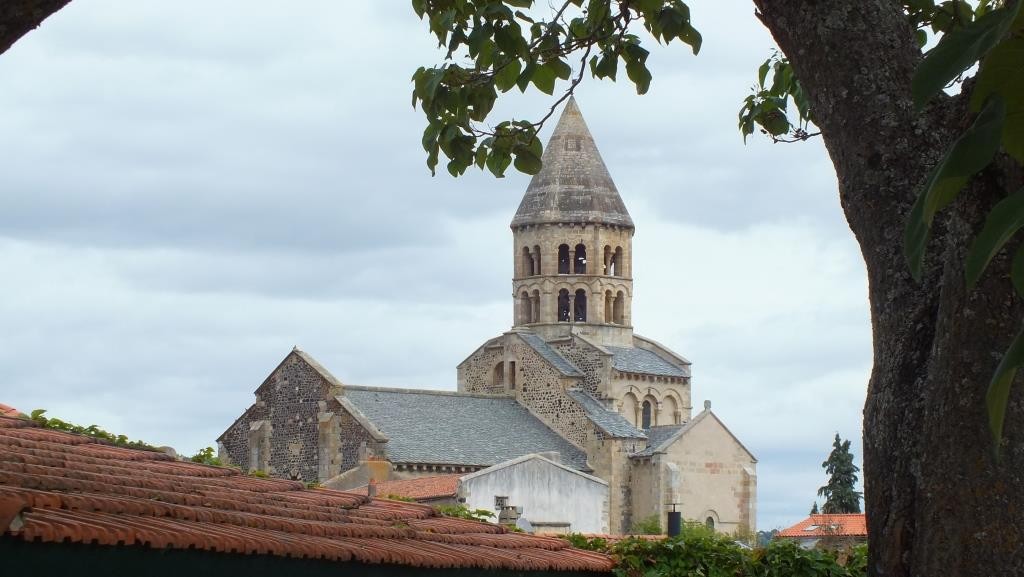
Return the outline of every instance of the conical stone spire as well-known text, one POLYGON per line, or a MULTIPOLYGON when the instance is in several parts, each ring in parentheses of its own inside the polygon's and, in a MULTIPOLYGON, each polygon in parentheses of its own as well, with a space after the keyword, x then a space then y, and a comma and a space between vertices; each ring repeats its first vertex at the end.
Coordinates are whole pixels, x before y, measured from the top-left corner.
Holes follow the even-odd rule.
POLYGON ((543 168, 532 179, 511 224, 513 228, 526 225, 562 223, 595 223, 633 228, 633 223, 605 165, 574 98, 570 97, 543 154, 543 168))

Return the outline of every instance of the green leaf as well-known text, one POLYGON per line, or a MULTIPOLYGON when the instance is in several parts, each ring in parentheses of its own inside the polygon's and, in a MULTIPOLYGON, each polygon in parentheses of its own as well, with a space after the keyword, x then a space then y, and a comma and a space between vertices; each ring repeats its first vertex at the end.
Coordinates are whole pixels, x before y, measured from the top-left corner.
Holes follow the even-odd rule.
POLYGON ((541 91, 549 95, 553 94, 556 78, 556 73, 553 68, 545 64, 536 67, 531 80, 536 87, 541 91))
POLYGON ((1003 131, 1003 145, 1007 152, 1019 161, 1024 163, 1024 37, 1015 37, 1002 42, 991 51, 982 62, 971 97, 971 110, 978 111, 991 94, 999 94, 1006 103, 1008 111, 1007 121, 1003 131))
POLYGON ((995 205, 989 213, 982 229, 972 244, 966 260, 965 272, 969 289, 973 288, 991 260, 1005 244, 1020 228, 1024 227, 1024 187, 995 205))
POLYGON ((989 420, 989 426, 993 441, 994 451, 998 458, 1000 451, 1005 415, 1011 387, 1018 368, 1024 363, 1024 328, 1015 337, 999 364, 990 382, 986 395, 986 403, 989 420))
POLYGON ((930 227, 936 213, 953 201, 972 175, 981 170, 990 162, 998 149, 1005 115, 1005 105, 1000 97, 993 95, 972 124, 950 148, 932 171, 909 216, 904 238, 904 252, 914 278, 920 280, 924 253, 930 233, 930 227))
POLYGON ((526 148, 522 148, 517 151, 514 163, 515 168, 521 172, 531 175, 537 174, 541 170, 542 166, 540 157, 535 155, 532 150, 526 148))
POLYGON ((495 87, 500 91, 505 92, 515 86, 522 69, 521 62, 517 59, 513 59, 496 73, 494 77, 495 87))
POLYGON ((1011 7, 1004 7, 992 11, 961 28, 955 29, 944 35, 938 45, 928 53, 914 73, 911 86, 913 99, 916 107, 920 109, 937 93, 945 86, 981 58, 1000 41, 1009 29, 1022 3, 1018 1, 1011 7))

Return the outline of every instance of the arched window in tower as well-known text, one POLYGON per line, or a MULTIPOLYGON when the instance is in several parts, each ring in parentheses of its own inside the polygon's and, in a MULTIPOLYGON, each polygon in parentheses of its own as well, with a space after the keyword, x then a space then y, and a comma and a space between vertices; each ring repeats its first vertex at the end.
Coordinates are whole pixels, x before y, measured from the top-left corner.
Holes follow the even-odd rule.
POLYGON ((569 251, 569 246, 566 244, 561 244, 558 249, 558 274, 570 274, 570 267, 571 265, 569 251))
POLYGON ((603 252, 603 274, 607 276, 611 276, 612 258, 612 251, 610 246, 606 245, 603 252))
POLYGON ((536 323, 540 322, 540 294, 539 290, 534 290, 531 299, 531 316, 530 323, 536 323))
POLYGON ((525 324, 533 322, 532 320, 533 316, 532 307, 532 300, 528 292, 523 291, 520 297, 520 313, 519 324, 525 324))
POLYGON ((609 324, 614 323, 613 310, 614 296, 613 298, 612 292, 609 290, 605 292, 604 303, 604 322, 609 324))
POLYGON ((541 264, 541 251, 539 245, 535 245, 533 248, 533 256, 534 274, 539 275, 543 274, 541 264))
POLYGON ((521 272, 522 276, 532 276, 536 274, 535 270, 534 259, 528 247, 523 247, 522 252, 522 267, 521 272))
POLYGON ((587 300, 586 291, 583 289, 579 289, 575 292, 574 307, 574 321, 579 322, 586 322, 587 318, 587 300))
POLYGON ((574 274, 586 274, 587 270, 587 261, 586 248, 584 244, 581 243, 576 245, 575 249, 574 274))
POLYGON ((618 291, 613 306, 613 323, 622 325, 625 324, 624 319, 625 297, 623 291, 618 291))
POLYGON ((705 521, 705 524, 708 529, 714 530, 715 528, 715 521, 713 517, 712 516, 708 516, 705 521))
POLYGON ((493 371, 492 380, 492 384, 496 386, 502 386, 505 384, 504 373, 504 360, 495 365, 493 371))
POLYGON ((623 262, 623 250, 621 246, 616 248, 612 260, 613 263, 612 268, 613 270, 611 276, 623 276, 625 273, 625 268, 623 262))
POLYGON ((652 405, 650 401, 646 400, 642 402, 641 417, 641 428, 645 430, 651 428, 652 416, 652 405))
POLYGON ((570 319, 570 300, 568 290, 564 289, 561 289, 558 294, 558 322, 568 322, 570 319))

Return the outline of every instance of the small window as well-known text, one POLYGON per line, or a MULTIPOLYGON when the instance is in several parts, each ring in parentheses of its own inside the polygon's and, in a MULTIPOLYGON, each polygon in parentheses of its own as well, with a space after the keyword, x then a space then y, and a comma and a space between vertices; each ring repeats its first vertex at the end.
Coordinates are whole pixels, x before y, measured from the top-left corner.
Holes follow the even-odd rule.
POLYGON ((570 274, 571 270, 571 263, 569 247, 567 244, 563 244, 558 247, 558 274, 570 274))
POLYGON ((652 406, 650 402, 645 400, 642 405, 642 424, 641 428, 645 430, 651 428, 652 412, 652 406))
POLYGON ((494 497, 495 509, 502 509, 508 506, 508 502, 509 498, 508 496, 496 496, 494 497))
POLYGON ((516 388, 516 361, 509 361, 509 371, 508 380, 509 388, 513 390, 516 388))
POLYGON ((705 519, 705 524, 707 528, 714 530, 715 528, 715 522, 713 517, 709 516, 705 519))

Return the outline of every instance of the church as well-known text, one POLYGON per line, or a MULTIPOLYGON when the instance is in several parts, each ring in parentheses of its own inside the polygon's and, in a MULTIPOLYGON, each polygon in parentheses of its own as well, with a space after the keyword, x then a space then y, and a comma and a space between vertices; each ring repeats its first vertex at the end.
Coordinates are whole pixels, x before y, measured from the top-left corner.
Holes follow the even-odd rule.
POLYGON ((726 533, 748 532, 756 529, 756 459, 705 402, 695 416, 691 400, 691 362, 663 345, 635 333, 631 317, 633 288, 632 243, 635 227, 575 101, 570 98, 545 149, 542 170, 533 177, 511 223, 513 242, 513 327, 482 344, 457 366, 457 392, 345 385, 305 352, 295 348, 255 391, 256 400, 218 439, 220 458, 243 469, 349 489, 369 482, 472 473, 531 453, 553 457, 567 467, 607 482, 608 533, 626 534, 637 521, 656 515, 663 524, 668 510, 726 533))

